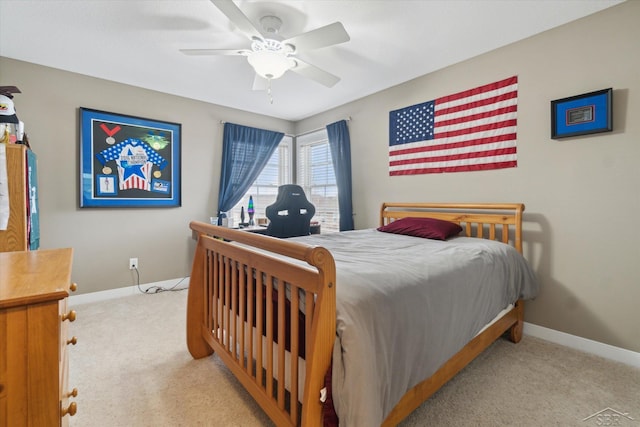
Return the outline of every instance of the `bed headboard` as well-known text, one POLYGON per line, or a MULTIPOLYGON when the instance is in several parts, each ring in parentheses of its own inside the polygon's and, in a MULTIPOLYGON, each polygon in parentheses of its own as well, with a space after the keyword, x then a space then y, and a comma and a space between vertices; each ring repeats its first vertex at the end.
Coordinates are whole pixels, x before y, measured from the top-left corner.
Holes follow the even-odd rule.
POLYGON ((380 225, 385 225, 398 219, 406 217, 425 217, 441 219, 457 223, 462 227, 466 236, 496 240, 513 246, 522 254, 522 214, 525 208, 524 204, 520 203, 382 203, 380 215, 380 225))

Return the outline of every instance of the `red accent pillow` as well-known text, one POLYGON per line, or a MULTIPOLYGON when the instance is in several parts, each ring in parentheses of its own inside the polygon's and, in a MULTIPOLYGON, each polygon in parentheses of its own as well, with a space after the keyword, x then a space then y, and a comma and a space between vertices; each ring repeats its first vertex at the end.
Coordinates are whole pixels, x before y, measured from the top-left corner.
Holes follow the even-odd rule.
POLYGON ((448 221, 432 218, 405 217, 394 221, 386 225, 377 228, 378 231, 432 239, 444 240, 457 235, 463 230, 458 224, 448 221))

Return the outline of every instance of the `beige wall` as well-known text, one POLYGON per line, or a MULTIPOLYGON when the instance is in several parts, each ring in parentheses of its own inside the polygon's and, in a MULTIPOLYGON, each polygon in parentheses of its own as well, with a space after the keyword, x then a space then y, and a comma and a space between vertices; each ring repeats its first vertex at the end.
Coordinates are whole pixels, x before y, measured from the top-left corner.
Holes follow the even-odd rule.
POLYGON ((516 201, 525 203, 525 254, 535 268, 542 285, 541 295, 527 306, 526 321, 634 351, 640 351, 640 274, 636 266, 640 260, 640 229, 633 224, 640 209, 640 121, 640 86, 637 42, 640 38, 640 2, 630 1, 597 14, 293 124, 287 122, 11 60, 0 58, 0 84, 16 84, 24 92, 15 98, 20 118, 26 122, 33 148, 39 155, 43 247, 75 247, 74 278, 86 292, 132 285, 127 258, 139 257, 143 284, 188 275, 193 247, 187 225, 191 219, 205 220, 216 206, 221 145, 220 119, 298 134, 349 116, 353 161, 354 207, 357 228, 376 226, 381 201, 516 201), (402 177, 388 177, 388 112, 513 75, 519 76, 518 168, 495 171, 402 177), (80 106, 183 123, 183 201, 181 209, 87 210, 78 208, 78 111, 80 106), (550 100, 610 87, 614 89, 614 132, 557 141, 550 139, 550 100))
POLYGON ((290 122, 71 73, 0 57, 0 84, 17 86, 23 91, 14 98, 18 115, 25 123, 31 146, 38 156, 40 196, 41 248, 74 247, 73 280, 79 284, 78 294, 135 285, 135 277, 128 268, 129 257, 139 258, 140 280, 143 284, 189 276, 194 246, 188 226, 190 220, 206 221, 216 211, 221 157, 222 121, 231 122, 292 133, 293 127, 290 122), (134 209, 79 209, 79 107, 83 107, 174 122, 182 123, 182 206, 178 208, 134 209))
POLYGON ((356 228, 375 226, 381 201, 458 201, 525 202, 525 254, 534 266, 542 286, 539 298, 527 305, 526 320, 535 324, 640 352, 640 229, 636 225, 640 211, 640 60, 637 44, 640 39, 640 1, 629 1, 589 17, 480 56, 296 123, 296 134, 348 116, 353 158, 354 207, 356 228), (388 112, 393 110, 512 76, 519 77, 518 128, 518 168, 495 171, 392 177, 388 175, 388 112), (614 132, 561 140, 550 140, 550 100, 613 87, 614 132))

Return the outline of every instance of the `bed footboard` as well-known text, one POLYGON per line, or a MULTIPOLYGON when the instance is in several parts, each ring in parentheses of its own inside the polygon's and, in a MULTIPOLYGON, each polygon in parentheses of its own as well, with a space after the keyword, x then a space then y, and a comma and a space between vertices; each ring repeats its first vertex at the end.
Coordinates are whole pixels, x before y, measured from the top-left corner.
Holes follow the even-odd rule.
POLYGON ((187 308, 187 346, 193 358, 201 358, 216 353, 263 409, 277 425, 320 425, 322 410, 320 396, 325 374, 330 364, 335 335, 335 265, 332 256, 326 249, 192 221, 190 228, 199 237, 192 267, 187 308))

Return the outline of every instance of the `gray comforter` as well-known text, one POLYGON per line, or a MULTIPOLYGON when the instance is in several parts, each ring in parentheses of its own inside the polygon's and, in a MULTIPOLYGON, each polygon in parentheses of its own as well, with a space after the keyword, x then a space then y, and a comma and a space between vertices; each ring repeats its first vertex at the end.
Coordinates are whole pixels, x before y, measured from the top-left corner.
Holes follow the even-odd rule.
POLYGON ((533 272, 523 257, 512 246, 488 240, 462 237, 441 241, 384 233, 372 229, 317 235, 291 239, 328 248, 334 256, 337 269, 337 332, 333 358, 332 391, 341 426, 379 426, 406 391, 428 377, 461 348, 503 309, 520 298, 529 299, 536 296, 538 288, 533 272))

